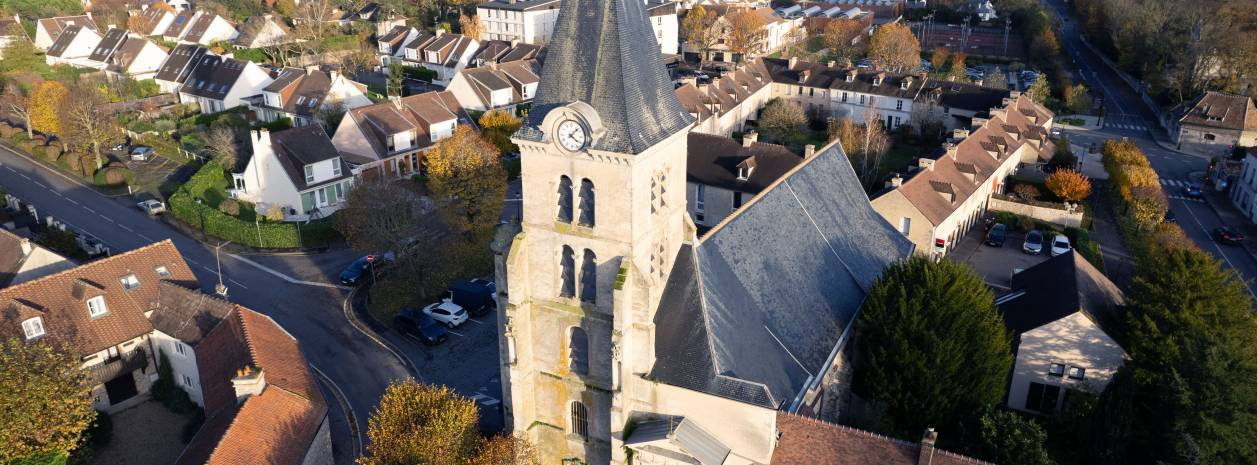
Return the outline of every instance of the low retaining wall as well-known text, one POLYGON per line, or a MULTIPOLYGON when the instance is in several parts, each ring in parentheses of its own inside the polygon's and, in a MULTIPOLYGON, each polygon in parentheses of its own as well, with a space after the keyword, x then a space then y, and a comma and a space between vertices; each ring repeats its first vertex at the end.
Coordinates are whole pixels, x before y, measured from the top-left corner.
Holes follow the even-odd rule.
POLYGON ((1027 204, 1005 200, 993 197, 989 200, 988 209, 994 211, 1004 211, 1060 225, 1066 227, 1081 227, 1084 216, 1083 210, 1079 209, 1072 213, 1060 208, 1027 204))

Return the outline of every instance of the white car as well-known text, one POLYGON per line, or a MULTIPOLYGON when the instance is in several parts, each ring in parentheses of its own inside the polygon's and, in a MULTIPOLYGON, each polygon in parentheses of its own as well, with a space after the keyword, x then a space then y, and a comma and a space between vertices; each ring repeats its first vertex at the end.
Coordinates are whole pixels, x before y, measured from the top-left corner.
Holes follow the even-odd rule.
POLYGON ((1069 239, 1064 235, 1058 234, 1053 237, 1051 244, 1050 255, 1053 257, 1069 252, 1072 248, 1069 239))
POLYGON ((150 199, 137 203, 137 207, 151 216, 155 216, 166 211, 164 203, 158 200, 150 199))
POLYGON ((454 328, 466 322, 469 317, 468 313, 460 306, 447 300, 425 306, 422 311, 438 322, 444 323, 450 328, 454 328))
POLYGON ((154 153, 152 148, 148 147, 141 146, 133 149, 130 154, 130 159, 134 161, 147 161, 151 159, 154 153))

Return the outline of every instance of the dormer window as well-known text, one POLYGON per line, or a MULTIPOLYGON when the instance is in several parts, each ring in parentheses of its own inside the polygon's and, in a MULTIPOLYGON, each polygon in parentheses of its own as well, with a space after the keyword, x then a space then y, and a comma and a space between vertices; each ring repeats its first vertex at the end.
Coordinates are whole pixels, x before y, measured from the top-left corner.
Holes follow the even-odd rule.
POLYGON ((87 301, 88 312, 90 317, 95 318, 105 315, 108 311, 103 296, 96 296, 87 301))
POLYGON ((310 183, 314 182, 314 173, 313 166, 309 165, 304 165, 304 172, 305 182, 310 183))
POLYGON ((46 333, 40 317, 33 317, 22 322, 22 327, 27 341, 32 340, 42 336, 46 333))
POLYGON ((119 278, 119 281, 125 289, 129 290, 134 289, 140 286, 140 283, 137 276, 132 273, 119 278))
POLYGON ((855 76, 856 78, 856 72, 854 71, 850 71, 846 76, 846 77, 845 81, 849 83, 854 82, 855 76))
POLYGON ((342 174, 342 168, 339 159, 335 159, 337 160, 333 160, 333 175, 336 176, 341 176, 342 174))
POLYGON ((901 86, 900 84, 901 89, 906 90, 910 87, 911 83, 911 81, 907 79, 905 79, 901 81, 901 86))
POLYGON ((747 181, 752 174, 756 166, 756 162, 753 156, 744 160, 737 165, 737 180, 742 181, 747 181))
POLYGON ((166 266, 159 266, 155 268, 155 271, 161 279, 168 279, 172 276, 170 272, 166 266))

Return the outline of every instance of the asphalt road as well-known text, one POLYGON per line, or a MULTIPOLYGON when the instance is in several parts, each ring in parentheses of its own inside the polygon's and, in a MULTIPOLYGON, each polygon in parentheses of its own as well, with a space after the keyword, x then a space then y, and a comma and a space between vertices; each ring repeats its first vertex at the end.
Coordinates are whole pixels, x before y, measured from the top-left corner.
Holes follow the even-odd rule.
POLYGON ((1155 117, 1142 101, 1137 93, 1083 43, 1077 20, 1072 18, 1072 12, 1063 0, 1050 0, 1046 3, 1062 18, 1070 18, 1060 22, 1063 53, 1073 61, 1071 72, 1077 81, 1080 77, 1093 92, 1104 97, 1105 109, 1104 128, 1097 131, 1081 131, 1064 127, 1074 145, 1088 146, 1093 142, 1098 146, 1106 139, 1127 138, 1135 142, 1144 152, 1161 179, 1163 189, 1170 199, 1170 210, 1175 213, 1177 222, 1196 244, 1216 257, 1246 280, 1250 291, 1257 301, 1257 261, 1240 247, 1220 245, 1212 237, 1212 231, 1225 223, 1204 200, 1187 198, 1182 195, 1182 187, 1188 183, 1198 183, 1207 170, 1209 161, 1206 157, 1165 149, 1156 139, 1168 140, 1155 121, 1155 117))
MULTIPOLYGON (((352 250, 311 256, 289 257, 234 257, 224 252, 221 256, 222 276, 232 301, 272 317, 298 339, 309 362, 318 368, 347 398, 361 433, 365 436, 367 418, 390 381, 408 376, 408 372, 397 357, 348 322, 341 306, 349 292, 332 284, 336 272, 354 257, 352 250)), ((203 291, 212 293, 217 282, 215 250, 140 212, 129 197, 111 199, 39 165, 0 145, 0 188, 36 206, 41 215, 52 215, 72 228, 96 236, 116 253, 170 238, 198 277, 203 291)), ((355 441, 339 412, 333 419, 337 447, 336 463, 351 463, 355 441)), ((337 411, 335 398, 328 396, 329 403, 337 411)))

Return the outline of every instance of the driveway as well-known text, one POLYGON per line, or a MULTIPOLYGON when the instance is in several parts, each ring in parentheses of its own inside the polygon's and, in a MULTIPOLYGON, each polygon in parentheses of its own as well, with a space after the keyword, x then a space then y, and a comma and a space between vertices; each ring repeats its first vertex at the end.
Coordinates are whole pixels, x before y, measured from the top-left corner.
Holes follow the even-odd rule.
POLYGON ((181 434, 189 418, 172 412, 155 401, 149 400, 112 415, 112 439, 107 445, 96 452, 88 465, 166 465, 174 463, 186 444, 181 440, 181 434))
POLYGON ((985 230, 980 227, 974 227, 964 237, 959 244, 948 257, 953 260, 969 264, 984 280, 988 285, 999 290, 1008 290, 1011 285, 1011 277, 1015 272, 1026 269, 1043 262, 1050 257, 1046 252, 1038 255, 1030 255, 1023 252, 1021 248, 1024 241, 1024 232, 1008 232, 1003 247, 994 247, 984 244, 985 230))

